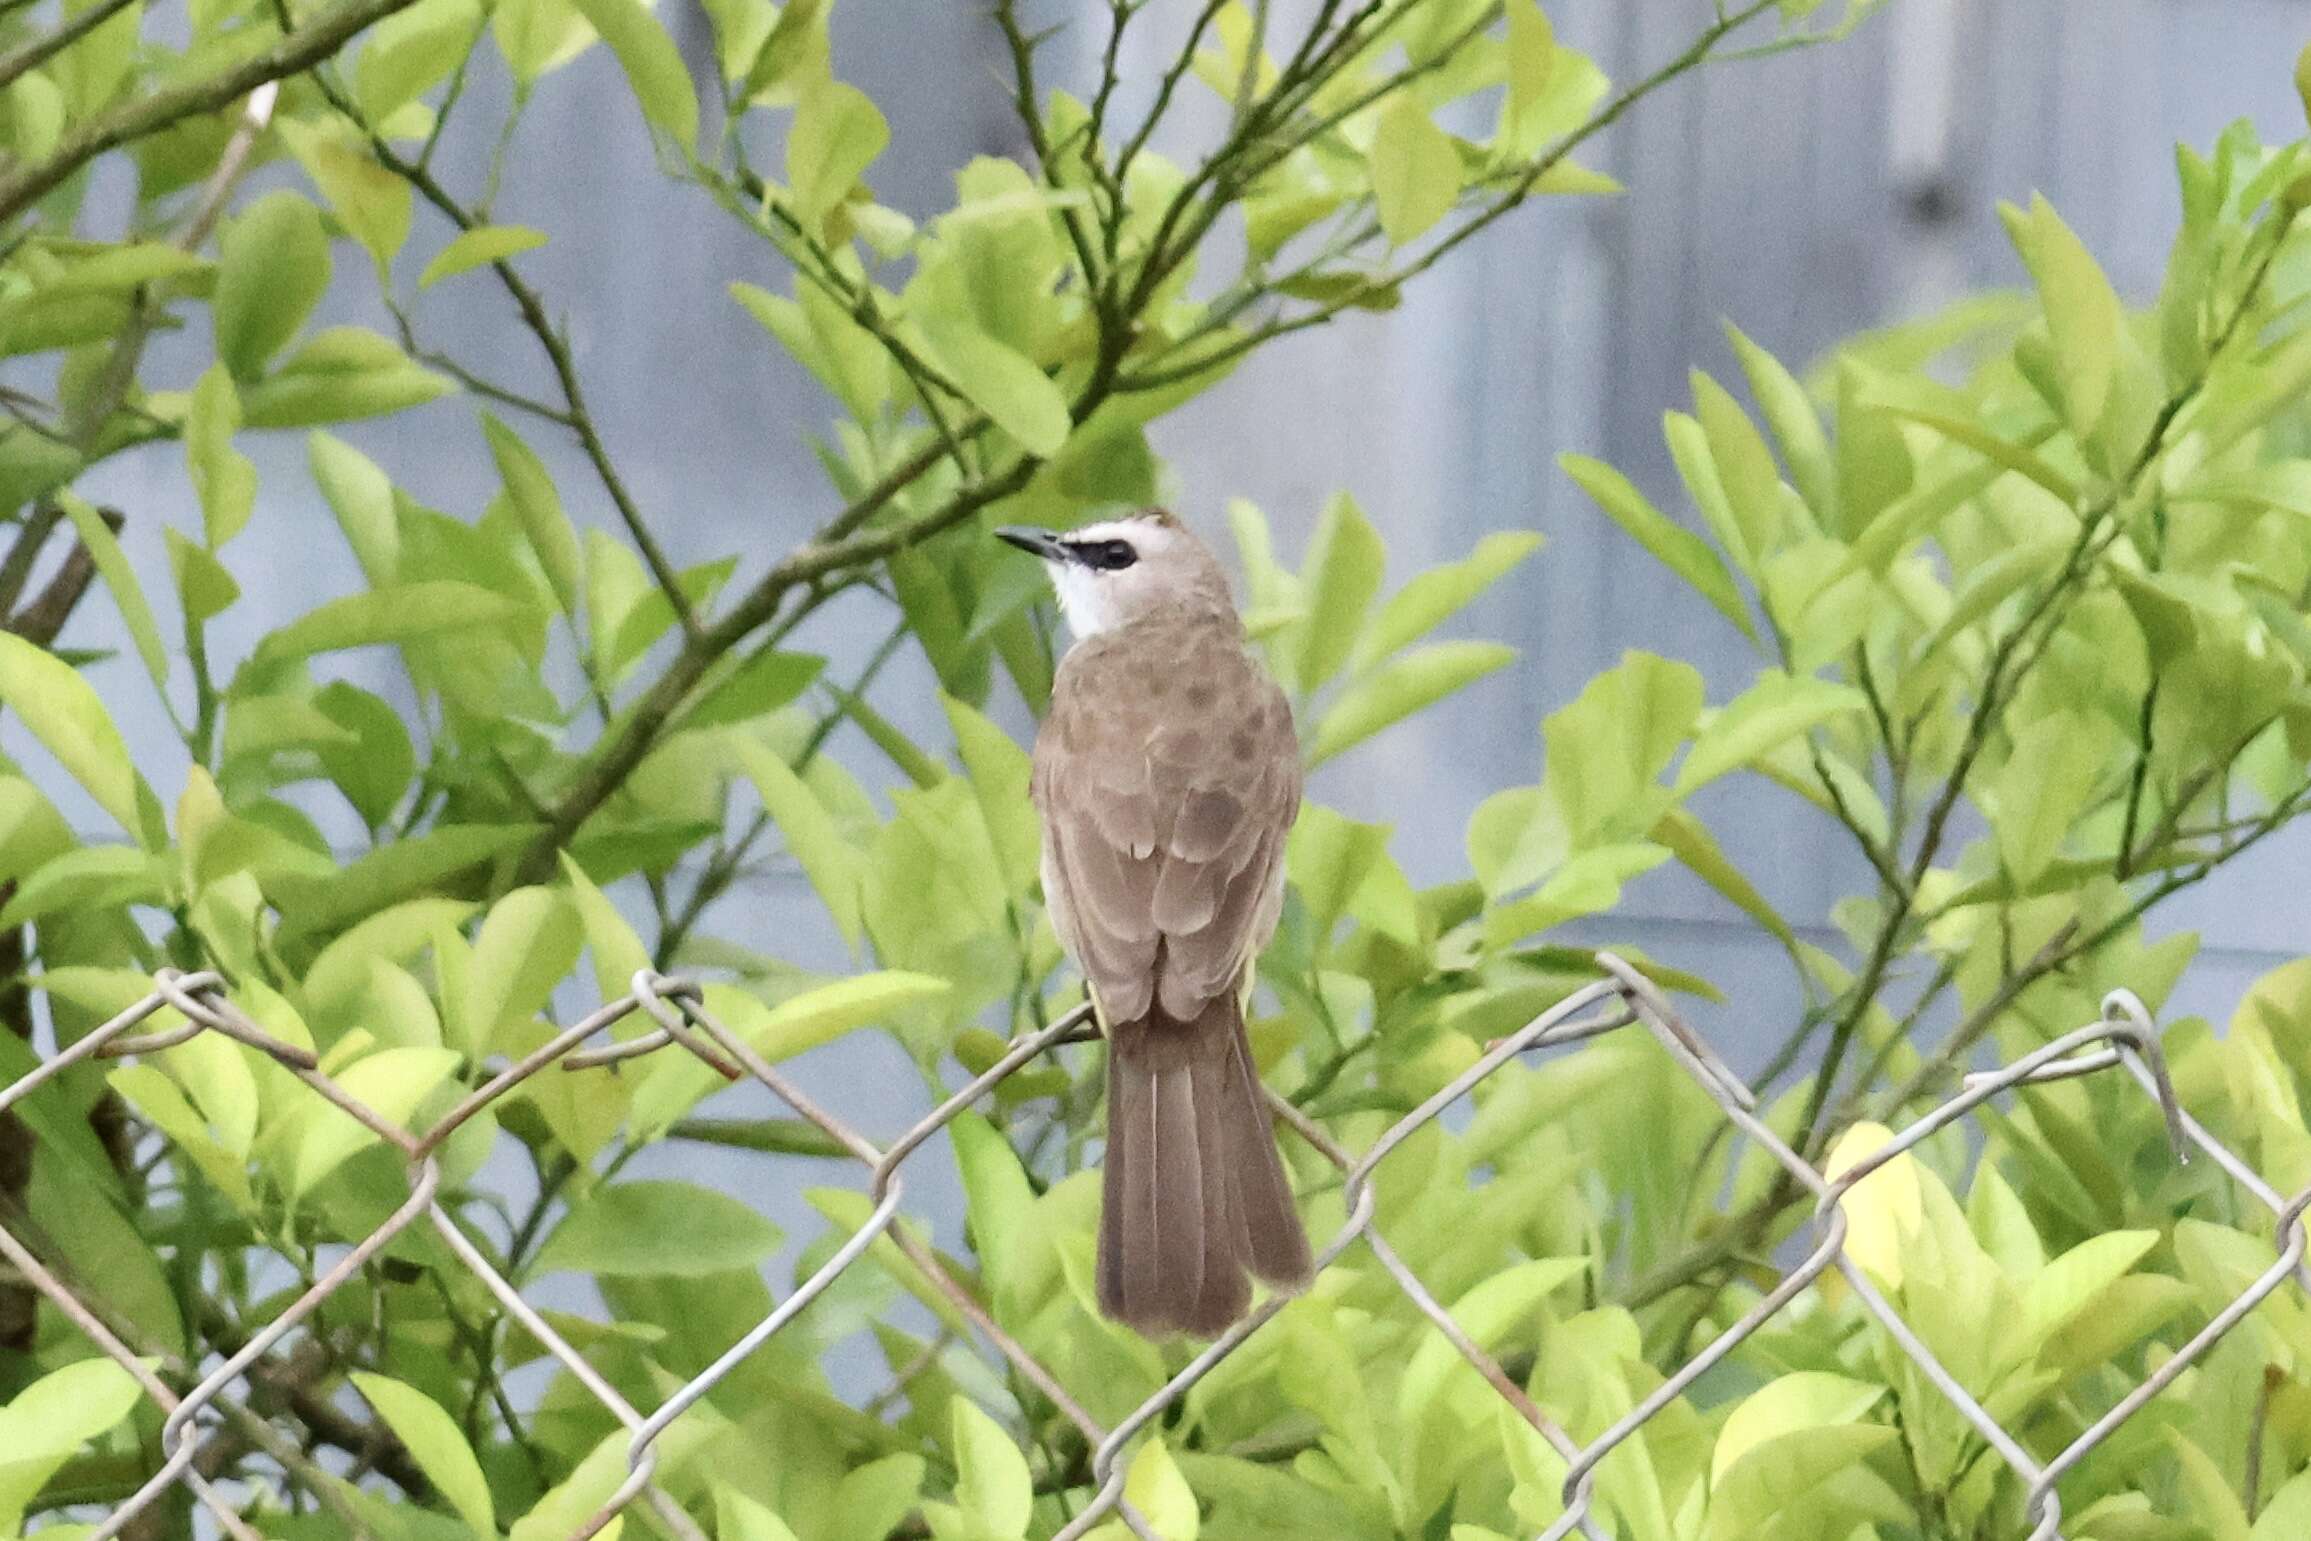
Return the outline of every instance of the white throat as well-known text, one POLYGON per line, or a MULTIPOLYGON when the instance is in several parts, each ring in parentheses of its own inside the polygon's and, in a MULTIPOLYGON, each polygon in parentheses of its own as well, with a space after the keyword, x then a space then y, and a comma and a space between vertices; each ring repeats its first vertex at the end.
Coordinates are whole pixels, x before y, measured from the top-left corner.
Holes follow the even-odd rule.
POLYGON ((1100 572, 1066 562, 1046 563, 1064 617, 1071 632, 1078 640, 1086 639, 1110 628, 1115 622, 1113 596, 1107 592, 1100 572))

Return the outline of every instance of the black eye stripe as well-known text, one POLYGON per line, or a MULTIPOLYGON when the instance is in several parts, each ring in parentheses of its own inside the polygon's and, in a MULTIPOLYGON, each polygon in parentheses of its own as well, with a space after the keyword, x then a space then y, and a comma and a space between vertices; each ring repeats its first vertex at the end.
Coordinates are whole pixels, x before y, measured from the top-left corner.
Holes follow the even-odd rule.
POLYGON ((1120 570, 1134 565, 1138 559, 1136 551, 1128 541, 1118 540, 1069 541, 1063 542, 1074 559, 1082 565, 1099 570, 1120 570))

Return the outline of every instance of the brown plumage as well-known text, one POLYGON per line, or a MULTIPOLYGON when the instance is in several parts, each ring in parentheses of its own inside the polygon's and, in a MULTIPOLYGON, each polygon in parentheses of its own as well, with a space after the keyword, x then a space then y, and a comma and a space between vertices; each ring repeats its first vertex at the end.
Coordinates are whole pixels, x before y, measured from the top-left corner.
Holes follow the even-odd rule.
POLYGON ((1097 1277, 1102 1310, 1148 1334, 1217 1335, 1247 1310, 1252 1276, 1287 1290, 1305 1286, 1313 1266, 1245 1038, 1242 1010, 1254 959, 1278 921, 1285 841, 1301 796, 1300 757, 1287 700, 1246 651, 1222 571, 1207 551, 1170 520, 1144 517, 1054 537, 1005 531, 1050 562, 1071 622, 1083 637, 1062 660, 1034 757, 1033 794, 1044 822, 1043 883, 1057 932, 1085 973, 1109 1039, 1109 1124, 1097 1277))

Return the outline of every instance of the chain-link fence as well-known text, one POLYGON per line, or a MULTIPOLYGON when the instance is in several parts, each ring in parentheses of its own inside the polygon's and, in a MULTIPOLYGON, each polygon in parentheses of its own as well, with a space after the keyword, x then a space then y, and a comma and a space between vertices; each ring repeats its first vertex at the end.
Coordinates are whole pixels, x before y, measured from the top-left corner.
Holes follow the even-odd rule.
MULTIPOLYGON (((1564 1512, 1540 1537, 1611 1541, 1593 1491, 1599 1464, 1832 1268, 1903 1353, 2026 1484, 2031 1541, 2061 1536, 2061 1477, 2182 1374, 2291 1275, 2311 1291, 2303 1216, 2311 1190, 2283 1198, 2177 1103, 2148 1013, 2128 991, 2109 996, 2103 1016, 2003 1068, 1969 1077, 1963 1090, 1833 1177, 1804 1160, 1757 1114, 1755 1097, 1647 979, 1622 959, 1599 953, 1603 975, 1503 1040, 1358 1154, 1345 1150, 1289 1102, 1270 1094, 1281 1123, 1340 1171, 1348 1218, 1318 1254, 1321 1265, 1362 1244, 1455 1349, 1565 1461, 1564 1512), (1595 1439, 1580 1444, 1452 1316, 1375 1229, 1374 1171, 1392 1151, 1516 1057, 1635 1026, 1645 1029, 1739 1129, 1816 1201, 1806 1255, 1744 1314, 1595 1439), (2278 1251, 2271 1265, 2132 1391, 2048 1460, 2035 1457, 1935 1358, 1846 1249, 1848 1216, 1840 1201, 1862 1179, 1995 1096, 2025 1084, 2116 1072, 2131 1078, 2161 1111, 2178 1161, 2202 1153, 2274 1216, 2278 1251)), ((407 1163, 408 1198, 229 1357, 177 1373, 181 1392, 2 1223, 0 1256, 134 1378, 164 1414, 161 1465, 94 1530, 94 1541, 110 1541, 174 1485, 185 1487, 236 1541, 260 1540, 202 1468, 202 1430, 222 1424, 260 1451, 283 1445, 279 1431, 232 1390, 405 1229, 426 1223, 502 1305, 629 1433, 625 1480, 568 1540, 587 1541, 638 1499, 679 1541, 706 1541, 696 1521, 654 1482, 659 1435, 886 1238, 1017 1372, 1080 1430, 1092 1449, 1089 1500, 1057 1537, 1072 1541, 1115 1519, 1146 1541, 1162 1538, 1124 1498, 1126 1455, 1144 1431, 1287 1304, 1272 1297, 1111 1428, 1095 1420, 1059 1377, 999 1326, 982 1302, 922 1240, 900 1225, 904 1164, 949 1121, 1048 1050, 1096 1036, 1084 1008, 1014 1042, 996 1063, 885 1147, 828 1113, 703 1006, 694 985, 644 973, 631 990, 475 1088, 429 1129, 412 1134, 351 1095, 306 1052, 269 1034, 233 1005, 218 974, 159 972, 151 994, 0 1091, 0 1115, 69 1067, 95 1057, 151 1053, 214 1032, 262 1052, 400 1153, 407 1163), (754 1079, 857 1160, 872 1207, 864 1224, 764 1318, 703 1371, 647 1413, 631 1403, 511 1283, 441 1203, 437 1151, 456 1130, 528 1080, 661 1052, 690 1053, 732 1081, 754 1079), (587 1043, 638 1012, 653 1024, 639 1035, 589 1048, 587 1043), (138 1036, 138 1028, 171 1007, 184 1022, 138 1036)))

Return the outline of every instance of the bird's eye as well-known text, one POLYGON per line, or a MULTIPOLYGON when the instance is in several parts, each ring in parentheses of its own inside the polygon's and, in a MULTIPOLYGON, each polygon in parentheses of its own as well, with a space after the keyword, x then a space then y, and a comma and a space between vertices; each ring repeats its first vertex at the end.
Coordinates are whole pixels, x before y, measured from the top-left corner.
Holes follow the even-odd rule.
POLYGON ((1098 570, 1113 571, 1131 567, 1137 560, 1137 552, 1127 540, 1106 540, 1070 543, 1070 551, 1082 565, 1098 570))

